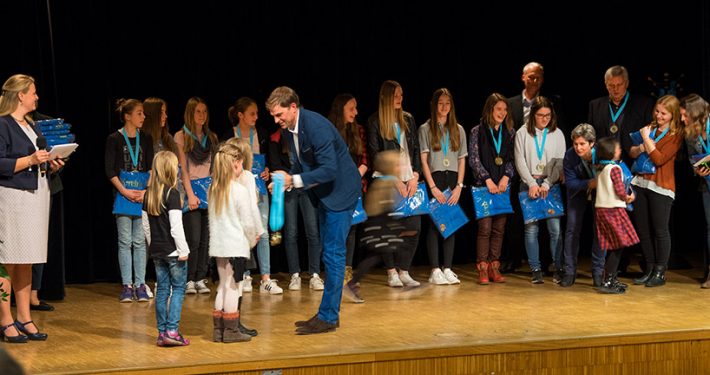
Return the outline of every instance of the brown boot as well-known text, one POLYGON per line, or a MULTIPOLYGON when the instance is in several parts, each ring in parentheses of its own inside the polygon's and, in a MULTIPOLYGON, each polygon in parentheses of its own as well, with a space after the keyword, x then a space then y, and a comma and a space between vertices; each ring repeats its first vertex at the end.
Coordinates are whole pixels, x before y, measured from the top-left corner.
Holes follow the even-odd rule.
POLYGON ((242 333, 239 329, 240 316, 238 311, 234 313, 223 313, 223 323, 224 327, 223 338, 222 342, 227 343, 251 341, 252 336, 242 333))
POLYGON ((223 310, 213 310, 213 342, 223 342, 223 333, 224 329, 223 318, 223 310))
POLYGON ((503 283, 506 281, 505 277, 500 274, 499 270, 500 266, 500 262, 497 260, 495 260, 490 263, 488 271, 488 275, 490 280, 495 283, 503 283))
POLYGON ((706 289, 710 289, 710 265, 708 268, 708 274, 706 280, 701 284, 701 288, 706 289))
POLYGON ((489 265, 487 262, 483 261, 477 264, 477 269, 479 273, 479 284, 482 285, 488 285, 489 283, 488 271, 489 265))

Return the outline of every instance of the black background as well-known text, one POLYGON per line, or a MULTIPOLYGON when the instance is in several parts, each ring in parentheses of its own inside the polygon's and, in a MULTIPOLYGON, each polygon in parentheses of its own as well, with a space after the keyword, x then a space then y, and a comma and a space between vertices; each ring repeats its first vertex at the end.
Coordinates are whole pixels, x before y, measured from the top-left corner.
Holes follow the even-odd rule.
MULTIPOLYGON (((655 93, 648 77, 660 82, 666 72, 674 79, 682 75, 680 97, 692 91, 708 97, 708 53, 710 6, 700 0, 680 1, 661 7, 613 2, 571 2, 561 6, 544 2, 432 3, 425 5, 376 1, 288 2, 199 1, 177 6, 177 2, 131 1, 26 1, 2 3, 4 46, 0 61, 0 80, 20 72, 36 77, 41 112, 70 121, 81 145, 62 176, 65 184, 67 281, 118 280, 115 222, 111 214, 111 187, 103 172, 104 143, 108 134, 120 127, 112 106, 117 98, 161 97, 167 101, 171 133, 181 127, 184 107, 189 96, 204 97, 210 108, 210 127, 222 135, 227 125, 226 110, 239 96, 252 96, 260 105, 260 124, 271 127, 273 123, 261 104, 275 86, 289 85, 298 92, 305 107, 326 114, 335 94, 348 91, 357 97, 361 124, 375 110, 381 81, 392 78, 402 84, 405 98, 403 106, 420 124, 426 120, 431 92, 442 86, 452 90, 460 123, 468 130, 477 123, 486 96, 495 91, 511 97, 522 92, 521 69, 529 60, 545 65, 544 95, 560 95, 568 129, 585 120, 589 100, 606 94, 602 76, 609 66, 622 64, 630 71, 630 92, 655 93)), ((674 252, 702 254, 704 222, 700 200, 686 162, 678 162, 678 190, 673 219, 674 252)), ((474 235, 464 235, 457 243, 456 262, 469 262, 475 259, 474 235)), ((273 272, 286 271, 283 253, 275 249, 272 256, 273 272)), ((424 249, 418 250, 418 263, 427 262, 424 249)), ((465 233, 476 233, 472 224, 465 233)))

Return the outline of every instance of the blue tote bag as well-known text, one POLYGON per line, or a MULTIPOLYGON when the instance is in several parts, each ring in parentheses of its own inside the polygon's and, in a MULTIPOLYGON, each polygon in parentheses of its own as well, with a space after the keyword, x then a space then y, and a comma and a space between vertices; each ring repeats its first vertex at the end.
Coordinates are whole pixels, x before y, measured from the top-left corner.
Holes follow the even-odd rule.
POLYGON ((519 192, 519 199, 523 213, 524 223, 526 224, 546 219, 564 216, 564 208, 561 193, 560 185, 554 185, 549 190, 547 198, 543 199, 539 197, 536 199, 531 199, 528 195, 528 191, 519 192))
POLYGON ((510 191, 509 187, 503 194, 492 194, 488 191, 488 187, 472 187, 471 192, 474 204, 475 212, 477 220, 482 218, 504 214, 514 213, 510 199, 510 191))
MULTIPOLYGON (((441 204, 434 198, 429 201, 430 216, 436 227, 444 239, 446 239, 467 223, 469 220, 459 205, 450 205, 446 203, 441 204)), ((447 188, 443 193, 447 201, 451 196, 451 191, 447 188)))
MULTIPOLYGON (((119 215, 141 217, 142 203, 134 202, 129 200, 121 194, 117 192, 114 202, 112 214, 119 215)), ((129 172, 121 170, 119 174, 119 178, 121 182, 126 189, 137 190, 145 190, 150 174, 147 172, 143 172, 135 171, 129 172)))
POLYGON ((429 204, 429 198, 425 187, 425 183, 419 183, 415 194, 411 197, 403 197, 398 205, 396 206, 393 214, 397 216, 404 217, 419 215, 424 215, 430 213, 429 204))
MULTIPOLYGON (((212 176, 207 177, 193 180, 190 181, 193 192, 200 201, 199 205, 197 209, 208 209, 208 191, 212 181, 212 176)), ((188 200, 184 198, 184 203, 183 212, 189 212, 188 200)))
POLYGON ((359 197, 357 203, 357 204, 352 216, 352 220, 351 225, 354 225, 359 224, 367 220, 367 215, 364 209, 362 201, 362 197, 359 197))
POLYGON ((261 195, 267 195, 268 191, 266 185, 264 181, 260 175, 265 171, 266 161, 264 154, 253 154, 253 161, 251 171, 255 178, 256 184, 257 189, 261 195))

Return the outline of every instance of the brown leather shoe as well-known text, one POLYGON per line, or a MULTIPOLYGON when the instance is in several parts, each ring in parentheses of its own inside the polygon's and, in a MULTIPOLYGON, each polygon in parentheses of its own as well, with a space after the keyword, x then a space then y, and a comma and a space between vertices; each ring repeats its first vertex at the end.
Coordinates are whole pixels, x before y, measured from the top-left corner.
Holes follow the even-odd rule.
MULTIPOLYGON (((309 319, 304 321, 297 321, 294 323, 296 327, 300 328, 301 327, 311 324, 314 320, 318 319, 317 314, 315 315, 309 319)), ((336 328, 339 328, 339 319, 338 319, 335 325, 336 328)))
POLYGON ((296 335, 305 335, 332 332, 336 330, 337 325, 335 324, 328 323, 316 317, 307 324, 296 329, 296 335))

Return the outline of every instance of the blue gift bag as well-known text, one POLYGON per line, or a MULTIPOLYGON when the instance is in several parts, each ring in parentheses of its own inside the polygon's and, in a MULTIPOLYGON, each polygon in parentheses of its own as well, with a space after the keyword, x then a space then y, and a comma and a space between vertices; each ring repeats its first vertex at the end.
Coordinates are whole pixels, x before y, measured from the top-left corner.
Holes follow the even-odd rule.
POLYGON ((506 189, 505 193, 497 194, 492 194, 488 191, 488 187, 472 187, 471 190, 477 220, 482 218, 504 214, 514 213, 510 199, 510 189, 506 189))
POLYGON ((356 207, 353 213, 352 218, 351 225, 355 225, 363 222, 367 220, 367 215, 364 209, 362 201, 362 197, 359 197, 357 203, 356 207))
MULTIPOLYGON (((622 179, 626 190, 628 194, 633 193, 633 190, 631 186, 631 181, 633 178, 633 174, 625 163, 622 161, 617 164, 621 167, 622 171, 622 179)), ((633 204, 628 203, 626 209, 628 211, 633 211, 633 204)))
POLYGON ((415 194, 411 197, 403 197, 396 206, 393 213, 395 216, 406 217, 418 215, 424 215, 429 213, 429 201, 424 182, 418 184, 415 194))
MULTIPOLYGON (((129 172, 121 170, 118 178, 126 189, 135 190, 145 190, 150 176, 148 172, 143 172, 135 171, 129 172)), ((114 202, 112 214, 119 215, 141 217, 142 203, 134 202, 129 200, 121 194, 117 192, 114 202)))
POLYGON ((559 185, 553 185, 549 190, 547 198, 543 199, 539 197, 536 199, 531 199, 526 191, 519 193, 519 199, 523 213, 524 223, 526 224, 550 218, 559 217, 564 216, 564 209, 560 187, 559 185))
POLYGON ((265 154, 253 154, 253 161, 251 171, 255 178, 256 184, 257 189, 261 195, 267 195, 268 193, 267 187, 264 181, 260 175, 265 171, 266 163, 265 154))
POLYGON ((281 230, 284 224, 284 189, 285 179, 282 173, 275 173, 272 179, 273 183, 272 190, 272 195, 269 220, 269 226, 272 232, 276 232, 281 230))
MULTIPOLYGON (((467 223, 469 220, 459 205, 450 205, 447 203, 442 204, 437 201, 435 197, 429 201, 430 216, 436 227, 444 239, 446 239, 467 223)), ((451 196, 451 191, 447 188, 443 193, 447 201, 451 196)))
POLYGON ((629 135, 634 146, 638 146, 642 144, 643 143, 643 139, 641 135, 640 136, 640 131, 636 131, 629 134, 629 135))
POLYGON ((642 152, 634 162, 631 168, 631 172, 638 174, 656 174, 656 167, 655 165, 646 152, 642 152))
MULTIPOLYGON (((191 180, 191 186, 194 194, 200 201, 199 205, 197 209, 208 209, 208 191, 212 181, 212 177, 209 176, 204 178, 199 179, 191 180)), ((190 210, 188 204, 188 199, 186 198, 184 202, 183 212, 187 212, 190 210)))

